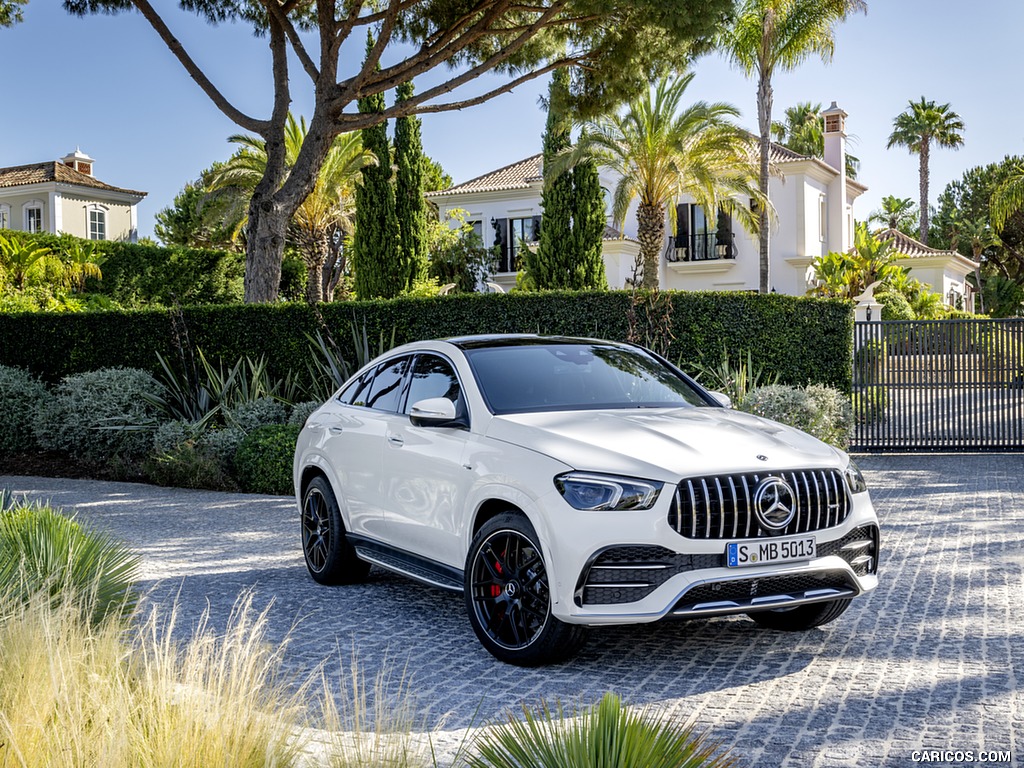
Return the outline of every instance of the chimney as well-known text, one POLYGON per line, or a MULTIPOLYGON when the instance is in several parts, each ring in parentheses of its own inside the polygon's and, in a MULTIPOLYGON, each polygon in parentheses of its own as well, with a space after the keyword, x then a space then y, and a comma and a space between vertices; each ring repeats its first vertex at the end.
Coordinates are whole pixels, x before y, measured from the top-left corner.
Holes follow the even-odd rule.
POLYGON ((62 163, 67 166, 79 172, 89 176, 93 176, 93 166, 94 160, 79 149, 81 148, 76 148, 75 152, 69 154, 62 158, 62 163))
POLYGON ((846 253, 853 243, 850 220, 847 190, 846 163, 846 138, 845 121, 847 114, 833 101, 828 109, 823 111, 824 125, 824 161, 838 172, 838 176, 829 184, 827 210, 828 214, 827 229, 827 246, 830 251, 846 253))

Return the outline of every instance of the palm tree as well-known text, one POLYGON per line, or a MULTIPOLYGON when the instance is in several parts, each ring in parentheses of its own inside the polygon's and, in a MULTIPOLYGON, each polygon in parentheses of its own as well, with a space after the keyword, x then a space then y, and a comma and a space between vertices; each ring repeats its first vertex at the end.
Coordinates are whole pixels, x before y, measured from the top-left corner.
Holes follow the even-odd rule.
MULTIPOLYGON (((769 183, 769 157, 771 137, 773 94, 772 79, 776 70, 792 70, 813 54, 818 54, 826 62, 830 61, 834 48, 834 27, 851 13, 867 9, 865 0, 740 0, 734 21, 721 37, 721 46, 734 63, 749 76, 757 75, 757 100, 760 143, 760 166, 759 187, 763 197, 767 199, 769 183)), ((762 207, 760 223, 760 292, 765 293, 770 290, 768 209, 762 207)))
POLYGON ((868 223, 878 223, 888 229, 902 231, 916 223, 918 216, 915 204, 911 198, 898 198, 891 195, 883 197, 881 208, 871 213, 868 218, 868 223))
POLYGON ((634 198, 639 200, 637 215, 643 288, 657 288, 660 257, 666 245, 665 226, 666 212, 675 226, 675 201, 685 193, 707 211, 725 210, 750 231, 757 231, 758 217, 739 199, 755 198, 766 211, 769 203, 758 191, 750 137, 730 120, 739 114, 730 104, 700 102, 681 110, 680 103, 695 74, 688 73, 674 79, 662 78, 653 88, 630 103, 622 114, 599 118, 586 126, 575 149, 562 158, 556 169, 591 157, 604 167, 614 170, 620 179, 613 193, 613 218, 620 227, 634 198))
MULTIPOLYGON (((824 158, 824 120, 821 103, 799 102, 795 106, 787 108, 784 112, 785 122, 772 122, 772 134, 776 142, 797 153, 809 157, 824 158)), ((846 175, 853 180, 857 177, 860 159, 847 152, 845 156, 846 175)))
POLYGON ((992 226, 1001 231, 1010 217, 1024 206, 1024 167, 1017 166, 1005 180, 997 187, 992 196, 990 205, 991 209, 991 220, 992 226))
POLYGON ((911 153, 919 155, 920 221, 919 240, 926 245, 928 236, 928 218, 929 162, 931 145, 956 149, 963 145, 962 133, 964 125, 958 114, 950 109, 950 104, 936 105, 934 101, 928 101, 923 97, 918 101, 909 101, 907 110, 897 116, 893 123, 894 128, 888 140, 887 148, 898 146, 906 147, 911 153))
MULTIPOLYGON (((314 189, 295 212, 290 225, 291 236, 301 254, 307 269, 306 298, 311 303, 319 303, 324 297, 324 267, 331 250, 331 242, 335 233, 342 233, 351 227, 351 216, 354 209, 354 190, 363 168, 377 163, 377 157, 372 152, 363 149, 359 132, 340 135, 335 139, 323 164, 314 189)), ((210 184, 212 190, 234 187, 246 191, 249 197, 263 177, 267 162, 267 150, 263 139, 247 135, 232 135, 228 140, 241 146, 240 150, 212 176, 210 184)), ((306 120, 289 114, 285 134, 286 165, 289 169, 298 157, 307 133, 306 120)))
MULTIPOLYGON (((975 263, 980 265, 985 249, 1001 246, 1002 242, 991 225, 984 218, 967 219, 955 214, 952 221, 949 236, 953 248, 958 248, 960 243, 964 243, 970 247, 972 256, 975 263)), ((974 272, 977 287, 980 313, 985 314, 983 287, 980 266, 976 266, 974 272)))

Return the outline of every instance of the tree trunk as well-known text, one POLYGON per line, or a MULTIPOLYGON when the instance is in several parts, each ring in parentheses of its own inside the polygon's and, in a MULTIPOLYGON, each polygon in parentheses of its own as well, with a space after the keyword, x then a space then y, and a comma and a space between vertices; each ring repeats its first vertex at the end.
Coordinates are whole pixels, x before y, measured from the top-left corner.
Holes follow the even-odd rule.
POLYGON ((291 215, 271 199, 263 198, 258 188, 250 203, 246 247, 246 263, 244 283, 244 299, 246 303, 264 303, 277 301, 287 228, 291 215))
MULTIPOLYGON (((769 194, 769 169, 771 138, 771 118, 773 103, 773 91, 769 76, 762 71, 758 84, 758 119, 760 135, 760 155, 759 188, 766 202, 769 194)), ((763 294, 770 292, 770 242, 769 213, 766 204, 761 203, 759 213, 759 255, 760 269, 759 292, 763 294)))
POLYGON ((306 299, 309 304, 320 304, 324 300, 323 281, 324 266, 330 251, 330 241, 325 233, 318 237, 311 238, 304 249, 303 257, 307 268, 306 299))
POLYGON ((922 141, 919 162, 920 220, 919 239, 922 244, 928 245, 929 214, 928 205, 929 183, 929 141, 926 139, 922 141))
POLYGON ((643 267, 643 273, 641 286, 646 289, 656 289, 660 286, 658 277, 661 253, 666 244, 665 237, 665 219, 666 211, 664 203, 658 204, 645 203, 641 202, 637 210, 638 230, 637 240, 639 241, 643 267))

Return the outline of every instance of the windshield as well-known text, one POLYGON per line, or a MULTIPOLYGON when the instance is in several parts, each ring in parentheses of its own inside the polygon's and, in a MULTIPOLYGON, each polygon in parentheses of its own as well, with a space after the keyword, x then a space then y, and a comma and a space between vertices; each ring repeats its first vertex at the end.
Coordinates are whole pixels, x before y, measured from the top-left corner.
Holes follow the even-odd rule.
POLYGON ((698 392, 670 368, 641 350, 596 344, 534 344, 471 349, 464 351, 491 411, 498 414, 561 410, 688 407, 709 405, 698 392))

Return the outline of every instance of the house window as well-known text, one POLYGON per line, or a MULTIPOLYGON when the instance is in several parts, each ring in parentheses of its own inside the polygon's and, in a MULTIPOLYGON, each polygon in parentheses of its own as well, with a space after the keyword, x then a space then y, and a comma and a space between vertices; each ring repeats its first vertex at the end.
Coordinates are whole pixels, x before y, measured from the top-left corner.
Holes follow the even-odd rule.
POLYGON ((24 230, 30 233, 38 233, 43 231, 42 204, 37 201, 31 201, 24 206, 24 230))
POLYGON ((89 240, 106 240, 106 211, 98 206, 91 206, 88 211, 89 240))
POLYGON ((10 228, 10 206, 5 204, 0 206, 0 229, 6 229, 10 228))
POLYGON ((827 208, 826 197, 823 195, 819 195, 819 238, 821 242, 825 242, 827 238, 827 208))
POLYGON ((523 243, 535 243, 539 241, 540 217, 509 219, 510 231, 511 263, 509 271, 517 271, 521 265, 521 254, 523 243))
POLYGON ((670 241, 667 257, 669 261, 701 261, 736 257, 731 217, 726 211, 719 209, 714 216, 710 216, 704 208, 694 204, 684 203, 676 206, 676 234, 670 241))

